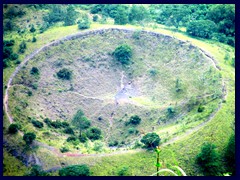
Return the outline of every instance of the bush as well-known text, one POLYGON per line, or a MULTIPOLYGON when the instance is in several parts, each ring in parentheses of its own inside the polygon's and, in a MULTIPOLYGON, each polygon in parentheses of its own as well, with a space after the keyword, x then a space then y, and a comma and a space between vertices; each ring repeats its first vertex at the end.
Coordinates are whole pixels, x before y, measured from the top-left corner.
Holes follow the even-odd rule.
POLYGON ((23 140, 27 143, 25 144, 30 145, 33 141, 34 140, 36 139, 36 134, 34 133, 26 133, 25 135, 24 133, 23 140))
POLYGON ((43 123, 37 120, 32 120, 32 124, 36 127, 38 128, 42 128, 44 126, 43 123))
POLYGON ((32 91, 28 90, 27 94, 28 96, 32 96, 33 95, 32 91))
POLYGON ((63 154, 64 153, 69 151, 69 148, 67 147, 64 147, 60 148, 60 150, 63 154))
POLYGON ((34 165, 33 167, 32 165, 31 172, 30 173, 25 175, 26 176, 50 176, 50 174, 42 170, 40 166, 36 165, 34 165))
POLYGON ((31 71, 29 72, 34 75, 38 75, 39 73, 39 69, 36 67, 32 67, 31 71))
POLYGON ((170 107, 167 108, 167 116, 168 118, 172 118, 175 114, 175 109, 174 108, 170 106, 170 107))
POLYGON ((83 15, 85 16, 80 20, 77 22, 78 26, 78 29, 83 30, 81 29, 86 29, 90 28, 90 24, 91 24, 89 19, 87 15, 83 15))
POLYGON ((125 65, 129 64, 132 56, 132 50, 130 46, 126 44, 121 44, 123 45, 118 46, 113 53, 114 57, 121 63, 124 65, 125 65))
POLYGON ((225 153, 224 157, 225 157, 227 164, 227 170, 233 174, 231 175, 236 175, 236 163, 235 148, 235 134, 232 134, 229 139, 227 147, 225 153))
POLYGON ((141 118, 139 116, 135 115, 133 116, 131 116, 129 120, 129 124, 130 123, 134 125, 136 125, 140 124, 141 120, 141 118))
POLYGON ((88 129, 86 134, 89 139, 93 140, 97 140, 102 138, 101 135, 101 130, 100 129, 95 127, 92 127, 88 129))
POLYGON ((49 118, 45 118, 44 121, 50 128, 51 126, 51 120, 49 118))
POLYGON ((156 146, 158 146, 160 142, 161 138, 160 140, 159 134, 158 136, 156 133, 149 133, 145 135, 144 135, 142 139, 141 140, 142 144, 143 142, 147 148, 156 148, 156 146))
POLYGON ((57 72, 58 79, 59 78, 65 80, 70 80, 72 77, 72 71, 68 70, 70 69, 64 68, 60 70, 57 72))
POLYGON ((64 130, 64 133, 69 134, 75 135, 74 134, 74 132, 72 128, 68 127, 64 130))
POLYGON ((78 139, 74 136, 69 136, 71 137, 68 137, 66 141, 68 142, 75 141, 78 139))
POLYGON ((198 107, 198 112, 203 112, 205 108, 201 105, 198 107))
POLYGON ((24 42, 23 40, 19 46, 19 51, 20 53, 24 53, 26 48, 27 48, 25 40, 24 42))
POLYGON ((117 173, 118 176, 128 176, 129 175, 128 172, 128 167, 125 167, 125 166, 121 168, 117 173))
POLYGON ((63 168, 59 170, 59 175, 62 176, 90 176, 90 171, 88 166, 84 164, 82 165, 73 165, 63 168))
POLYGON ((101 142, 95 142, 94 145, 93 150, 96 151, 100 151, 101 152, 103 147, 103 143, 101 142))
POLYGON ((79 137, 79 141, 83 143, 87 141, 88 139, 87 140, 87 135, 84 133, 82 133, 79 137))
POLYGON ((207 142, 202 145, 201 152, 196 156, 196 160, 197 164, 201 167, 202 172, 206 175, 211 175, 209 176, 216 175, 220 175, 219 172, 220 170, 221 172, 221 164, 219 160, 220 157, 216 150, 216 146, 214 144, 207 142))
POLYGON ((33 37, 32 40, 32 42, 36 42, 37 41, 36 37, 33 37))
POLYGON ((8 129, 8 131, 10 134, 14 134, 18 132, 18 125, 16 124, 11 124, 8 129))
POLYGON ((136 129, 131 127, 131 128, 128 129, 128 133, 131 134, 135 133, 136 131, 136 129))
POLYGON ((34 26, 33 24, 30 29, 31 34, 32 33, 36 31, 35 27, 34 26))
POLYGON ((117 146, 119 143, 117 140, 113 140, 115 141, 111 141, 109 144, 109 147, 117 146))
POLYGON ((96 22, 97 22, 98 18, 98 15, 94 15, 93 17, 93 21, 96 22))

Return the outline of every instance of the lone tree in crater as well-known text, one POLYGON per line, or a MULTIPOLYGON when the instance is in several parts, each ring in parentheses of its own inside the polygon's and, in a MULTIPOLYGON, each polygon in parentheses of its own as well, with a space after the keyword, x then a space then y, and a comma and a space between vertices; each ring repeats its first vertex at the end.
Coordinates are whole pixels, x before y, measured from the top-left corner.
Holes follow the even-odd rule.
POLYGON ((85 117, 83 112, 82 110, 78 110, 76 114, 75 114, 73 118, 72 123, 75 127, 79 128, 80 132, 80 136, 81 138, 81 134, 82 130, 87 129, 91 124, 89 120, 88 121, 87 117, 85 117))
POLYGON ((120 62, 124 65, 130 64, 128 63, 130 62, 132 55, 132 49, 129 45, 125 44, 121 44, 123 45, 118 46, 113 53, 114 57, 120 62))

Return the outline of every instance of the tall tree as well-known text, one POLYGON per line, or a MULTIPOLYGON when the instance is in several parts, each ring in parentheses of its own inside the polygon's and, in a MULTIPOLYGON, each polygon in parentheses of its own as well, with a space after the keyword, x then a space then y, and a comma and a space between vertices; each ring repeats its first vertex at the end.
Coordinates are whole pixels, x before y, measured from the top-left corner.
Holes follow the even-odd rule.
POLYGON ((68 6, 66 12, 66 14, 64 20, 64 24, 65 26, 69 26, 74 25, 77 18, 77 14, 78 14, 76 10, 75 12, 75 8, 72 6, 68 6))
POLYGON ((89 120, 85 117, 83 112, 82 110, 78 110, 76 114, 74 116, 72 120, 72 124, 78 128, 79 128, 80 132, 80 136, 81 136, 82 130, 87 129, 91 124, 89 120))

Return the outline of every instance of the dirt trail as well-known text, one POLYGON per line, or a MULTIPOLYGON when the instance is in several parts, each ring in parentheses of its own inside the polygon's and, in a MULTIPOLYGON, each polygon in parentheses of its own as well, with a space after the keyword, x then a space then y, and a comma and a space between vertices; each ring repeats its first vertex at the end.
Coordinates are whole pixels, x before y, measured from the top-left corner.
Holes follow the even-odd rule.
MULTIPOLYGON (((72 35, 67 36, 59 40, 54 41, 45 45, 39 49, 35 51, 25 58, 25 60, 16 68, 14 72, 9 79, 5 93, 4 102, 4 106, 6 114, 10 123, 14 122, 12 117, 10 114, 8 104, 8 93, 13 79, 21 68, 32 58, 41 51, 45 50, 49 46, 58 44, 59 42, 76 38, 81 35, 87 35, 94 31, 90 31, 88 32, 82 32, 72 35)), ((37 145, 48 149, 49 150, 54 152, 57 156, 62 157, 67 156, 71 157, 82 156, 108 156, 118 154, 145 151, 141 149, 137 150, 126 150, 120 151, 104 154, 91 154, 69 153, 63 153, 59 152, 59 150, 46 144, 36 141, 35 140, 35 145, 37 145)), ((208 120, 193 128, 187 131, 184 135, 178 136, 173 138, 167 142, 162 144, 161 146, 165 146, 169 144, 171 144, 187 136, 192 133, 197 131, 204 126, 213 119, 215 115, 221 107, 221 103, 218 108, 214 113, 209 116, 208 120)), ((219 70, 220 70, 216 64, 215 60, 207 54, 206 53, 206 52, 202 50, 203 53, 208 57, 209 57, 214 64, 214 67, 219 70)), ((127 31, 135 31, 135 29, 129 28, 109 28, 112 29, 119 29, 127 31)), ((120 86, 122 90, 124 87, 123 81, 124 75, 122 71, 121 78, 121 84, 120 86)), ((222 82, 223 86, 224 94, 222 95, 226 98, 227 92, 224 82, 222 82)), ((114 113, 111 118, 109 120, 110 127, 112 127, 112 122, 114 115, 114 113)), ((36 156, 36 154, 34 154, 35 160, 36 158, 36 163, 42 164, 36 156)), ((104 28, 102 29, 93 30, 96 32, 102 30, 104 30, 104 28)), ((19 131, 20 135, 23 136, 23 132, 19 131)), ((147 33, 154 33, 146 30, 147 33)), ((95 97, 91 97, 91 98, 95 99, 93 98, 100 99, 96 97, 95 97)), ((156 34, 161 34, 159 33, 155 33, 156 34)), ((115 109, 112 111, 115 112, 115 109)), ((85 95, 80 95, 83 96, 85 95)), ((117 104, 116 107, 117 109, 117 104)))

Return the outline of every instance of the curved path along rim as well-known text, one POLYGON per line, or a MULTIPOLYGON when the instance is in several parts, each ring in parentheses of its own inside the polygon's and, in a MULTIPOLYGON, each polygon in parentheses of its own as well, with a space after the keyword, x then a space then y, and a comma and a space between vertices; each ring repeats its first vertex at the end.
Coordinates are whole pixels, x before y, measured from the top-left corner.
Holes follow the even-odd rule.
MULTIPOLYGON (((8 119, 11 125, 14 121, 11 115, 10 114, 8 104, 8 92, 11 85, 13 79, 22 67, 30 60, 36 55, 40 52, 46 49, 47 47, 56 45, 62 41, 66 41, 70 40, 80 37, 88 35, 95 32, 106 30, 118 30, 135 31, 139 29, 131 28, 116 27, 112 28, 113 27, 109 28, 102 28, 91 30, 89 30, 70 35, 64 37, 58 40, 48 43, 40 48, 36 50, 25 58, 23 62, 18 66, 16 68, 12 75, 10 77, 8 81, 7 86, 5 93, 4 100, 4 108, 8 118, 8 119)), ((132 151, 136 152, 145 151, 144 149, 131 150, 119 151, 103 154, 91 154, 69 153, 62 153, 57 149, 44 143, 36 141, 34 141, 34 144, 48 149, 49 150, 55 152, 59 157, 70 156, 68 157, 81 156, 106 156, 125 153, 130 153, 128 152, 132 151)), ((210 122, 221 107, 222 103, 221 103, 215 112, 214 112, 209 116, 207 120, 191 129, 187 130, 184 134, 173 138, 168 141, 168 142, 161 144, 161 146, 165 146, 173 143, 192 133, 197 131, 207 123, 210 122)), ((194 46, 201 50, 204 54, 206 56, 213 62, 214 66, 217 70, 220 70, 213 57, 209 55, 206 51, 197 46, 194 46)), ((162 35, 166 37, 170 37, 174 39, 176 39, 175 37, 168 35, 163 34, 158 32, 142 30, 143 31, 149 33, 155 34, 162 35)), ((223 88, 227 92, 226 89, 223 79, 222 81, 223 88)), ((189 41, 184 41, 180 39, 177 40, 184 42, 185 43, 189 43, 189 41)), ((23 132, 19 131, 20 135, 23 136, 23 132)), ((228 95, 224 93, 224 98, 228 95)))

